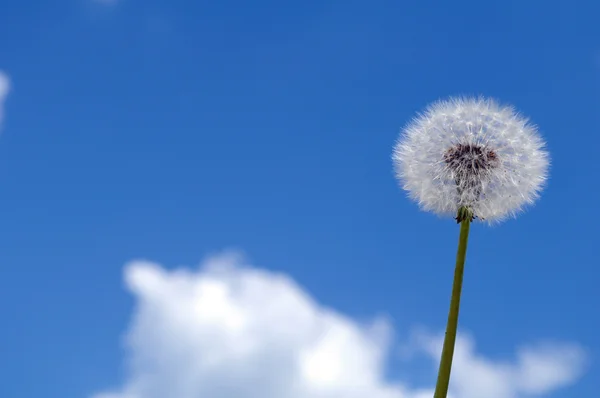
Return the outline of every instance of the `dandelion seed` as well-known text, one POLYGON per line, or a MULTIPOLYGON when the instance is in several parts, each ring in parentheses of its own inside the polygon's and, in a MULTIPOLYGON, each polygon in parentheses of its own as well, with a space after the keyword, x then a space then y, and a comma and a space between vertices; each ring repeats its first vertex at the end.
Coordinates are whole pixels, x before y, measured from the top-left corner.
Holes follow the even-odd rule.
POLYGON ((394 149, 393 157, 396 174, 411 198, 417 201, 422 209, 446 216, 455 216, 461 207, 468 207, 476 218, 491 222, 500 221, 521 211, 526 205, 534 203, 543 187, 547 178, 549 159, 544 142, 539 135, 535 126, 508 106, 502 106, 489 99, 452 99, 438 102, 428 107, 424 113, 413 120, 404 130, 394 149))

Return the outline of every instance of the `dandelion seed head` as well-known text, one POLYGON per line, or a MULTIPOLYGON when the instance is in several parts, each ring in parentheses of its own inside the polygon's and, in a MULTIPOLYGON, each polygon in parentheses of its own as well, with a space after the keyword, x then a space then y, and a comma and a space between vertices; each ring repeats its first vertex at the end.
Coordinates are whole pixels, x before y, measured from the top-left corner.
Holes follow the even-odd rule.
POLYGON ((503 106, 492 100, 483 98, 452 98, 431 105, 406 126, 394 148, 393 157, 395 172, 403 187, 422 209, 444 216, 456 216, 459 207, 468 207, 476 219, 494 222, 513 216, 536 201, 547 179, 549 164, 549 156, 535 126, 509 106, 503 106))

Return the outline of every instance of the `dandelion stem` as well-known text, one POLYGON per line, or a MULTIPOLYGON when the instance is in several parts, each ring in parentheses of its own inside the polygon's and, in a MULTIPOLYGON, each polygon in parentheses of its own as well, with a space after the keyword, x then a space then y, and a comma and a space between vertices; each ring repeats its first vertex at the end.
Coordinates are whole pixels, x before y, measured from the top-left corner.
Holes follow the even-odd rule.
POLYGON ((468 209, 463 207, 458 211, 457 221, 461 223, 459 240, 454 277, 450 307, 440 363, 434 398, 446 398, 448 390, 457 331, 459 311, 464 269, 468 239, 472 214, 468 209))

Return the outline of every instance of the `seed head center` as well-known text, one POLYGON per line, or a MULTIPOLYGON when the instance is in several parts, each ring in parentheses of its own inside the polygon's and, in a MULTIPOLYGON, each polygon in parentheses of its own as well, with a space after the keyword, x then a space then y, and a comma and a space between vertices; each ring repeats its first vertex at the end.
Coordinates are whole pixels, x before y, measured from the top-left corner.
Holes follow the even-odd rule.
POLYGON ((481 172, 495 168, 498 163, 498 156, 494 151, 482 145, 472 144, 458 144, 448 149, 444 154, 444 160, 448 165, 448 166, 456 171, 477 174, 481 172))

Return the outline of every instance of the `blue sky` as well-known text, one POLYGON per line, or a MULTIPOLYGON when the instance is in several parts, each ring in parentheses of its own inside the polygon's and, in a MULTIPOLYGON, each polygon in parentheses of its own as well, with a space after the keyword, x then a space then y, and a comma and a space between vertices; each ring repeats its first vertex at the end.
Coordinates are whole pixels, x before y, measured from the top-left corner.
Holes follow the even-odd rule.
MULTIPOLYGON (((591 396, 600 386, 597 248, 600 191, 597 181, 600 118, 600 27, 596 22, 600 7, 589 1, 476 2, 318 1, 291 2, 226 0, 218 2, 116 0, 112 1, 73 0, 54 2, 37 0, 0 5, 0 69, 11 87, 5 94, 0 142, 0 349, 0 397, 86 398, 110 389, 120 398, 136 374, 127 364, 153 354, 151 344, 124 344, 150 332, 137 322, 149 292, 140 287, 153 266, 132 264, 129 282, 124 282, 124 264, 140 258, 161 264, 163 282, 175 277, 174 268, 185 266, 192 281, 212 277, 210 271, 196 269, 203 259, 230 249, 244 253, 246 260, 217 257, 213 262, 248 263, 264 271, 265 292, 271 292, 273 273, 285 273, 310 299, 319 315, 328 307, 345 318, 362 337, 364 323, 381 315, 391 331, 385 350, 387 357, 382 385, 401 382, 413 389, 432 387, 436 360, 403 357, 402 350, 422 327, 437 334, 445 325, 458 229, 455 223, 422 212, 404 196, 393 176, 390 153, 401 127, 430 101, 456 94, 483 94, 513 104, 539 126, 552 157, 551 179, 538 205, 518 218, 494 227, 475 225, 470 239, 460 327, 476 341, 478 354, 490 361, 513 361, 519 346, 568 344, 587 358, 585 369, 574 371, 566 385, 539 396, 559 398, 591 396)), ((169 390, 179 379, 164 375, 160 388, 169 390)), ((160 337, 180 336, 187 325, 160 337)), ((471 398, 468 385, 457 398, 471 398)), ((245 314, 254 321, 260 311, 245 314)))

